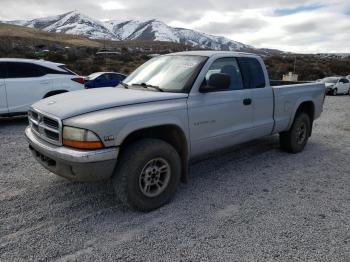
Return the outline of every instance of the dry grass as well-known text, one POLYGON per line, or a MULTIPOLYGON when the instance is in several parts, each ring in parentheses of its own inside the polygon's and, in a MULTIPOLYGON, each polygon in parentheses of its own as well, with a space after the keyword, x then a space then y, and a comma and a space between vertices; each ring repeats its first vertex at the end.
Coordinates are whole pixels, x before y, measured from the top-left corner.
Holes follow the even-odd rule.
POLYGON ((46 41, 53 42, 70 45, 74 45, 90 47, 102 47, 103 45, 101 42, 88 39, 84 37, 64 34, 60 33, 50 33, 35 29, 19 26, 4 24, 0 24, 0 37, 2 38, 6 37, 13 38, 19 38, 31 40, 35 42, 40 41, 46 41))
POLYGON ((20 26, 5 24, 0 23, 0 38, 5 39, 16 39, 21 40, 22 43, 41 44, 45 44, 51 42, 63 44, 71 46, 82 46, 92 48, 101 48, 105 46, 112 48, 140 47, 147 48, 152 48, 155 50, 161 50, 170 49, 174 51, 178 51, 186 49, 186 48, 183 44, 167 42, 151 41, 109 41, 95 40, 89 39, 85 37, 67 34, 59 33, 51 33, 36 29, 20 26))

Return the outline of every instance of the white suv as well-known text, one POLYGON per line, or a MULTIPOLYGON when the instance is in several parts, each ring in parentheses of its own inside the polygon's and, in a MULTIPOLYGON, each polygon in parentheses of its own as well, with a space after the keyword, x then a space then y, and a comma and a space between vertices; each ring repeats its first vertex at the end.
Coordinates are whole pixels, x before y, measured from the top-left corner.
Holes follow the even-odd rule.
POLYGON ((30 106, 37 101, 47 97, 61 93, 84 89, 84 79, 68 69, 62 64, 55 63, 42 60, 18 59, 12 59, 2 58, 0 61, 0 116, 9 116, 22 114, 27 112, 30 106))
POLYGON ((325 83, 327 93, 336 96, 334 95, 343 94, 348 94, 350 95, 350 80, 344 77, 328 77, 320 80, 320 81, 324 83, 325 83))

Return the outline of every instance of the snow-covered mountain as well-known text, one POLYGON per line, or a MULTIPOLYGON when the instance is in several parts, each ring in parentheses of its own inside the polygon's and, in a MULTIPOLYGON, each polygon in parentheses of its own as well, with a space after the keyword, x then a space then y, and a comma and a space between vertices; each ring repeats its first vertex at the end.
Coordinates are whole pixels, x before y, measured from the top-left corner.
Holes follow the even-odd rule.
POLYGON ((85 36, 92 39, 123 40, 136 40, 163 41, 181 43, 206 49, 225 50, 238 51, 254 49, 252 46, 246 45, 229 39, 224 37, 215 36, 188 29, 179 28, 175 28, 155 19, 143 21, 134 20, 122 21, 99 21, 89 17, 77 11, 73 11, 65 14, 50 17, 35 19, 28 21, 20 20, 3 22, 6 23, 34 28, 50 32, 62 33, 85 36))

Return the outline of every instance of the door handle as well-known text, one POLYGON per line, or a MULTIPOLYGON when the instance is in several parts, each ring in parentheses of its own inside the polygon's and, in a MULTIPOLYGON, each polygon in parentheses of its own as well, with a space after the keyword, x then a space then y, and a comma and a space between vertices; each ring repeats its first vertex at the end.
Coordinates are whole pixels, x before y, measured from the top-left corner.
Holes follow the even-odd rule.
POLYGON ((49 81, 41 81, 40 84, 49 84, 49 81))
POLYGON ((252 99, 250 98, 246 98, 243 100, 243 104, 247 106, 247 105, 251 105, 252 103, 252 99))

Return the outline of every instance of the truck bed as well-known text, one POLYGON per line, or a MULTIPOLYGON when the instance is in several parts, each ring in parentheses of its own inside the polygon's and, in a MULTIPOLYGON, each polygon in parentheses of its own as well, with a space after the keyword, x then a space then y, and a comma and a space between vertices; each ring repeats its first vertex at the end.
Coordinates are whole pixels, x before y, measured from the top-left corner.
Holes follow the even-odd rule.
POLYGON ((275 80, 270 80, 270 86, 276 86, 291 85, 300 84, 311 83, 313 82, 301 81, 291 81, 275 80))
MULTIPOLYGON (((296 111, 300 104, 306 101, 313 101, 314 113, 314 119, 317 119, 321 114, 323 106, 325 91, 325 85, 321 83, 310 82, 308 83, 302 83, 298 82, 298 84, 275 85, 272 87, 274 95, 274 113, 275 125, 273 133, 278 133, 285 130, 288 130, 291 125, 296 111)), ((279 83, 284 83, 287 81, 279 81, 279 83)))

